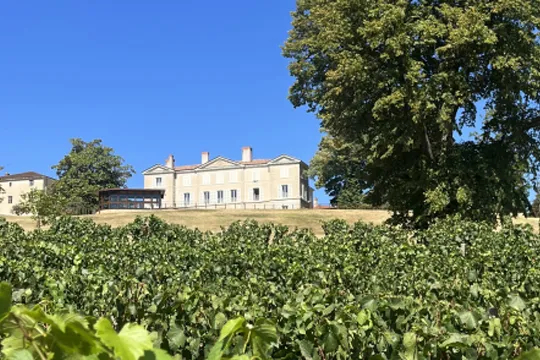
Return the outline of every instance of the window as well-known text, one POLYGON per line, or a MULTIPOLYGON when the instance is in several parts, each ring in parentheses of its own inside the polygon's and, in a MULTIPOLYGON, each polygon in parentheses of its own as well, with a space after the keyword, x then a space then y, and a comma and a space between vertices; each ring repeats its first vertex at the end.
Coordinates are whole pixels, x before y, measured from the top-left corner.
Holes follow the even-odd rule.
POLYGON ((184 175, 182 179, 183 179, 183 186, 191 186, 191 175, 184 175))
POLYGON ((254 182, 258 182, 260 179, 260 172, 257 168, 256 170, 252 170, 252 181, 254 182))
POLYGON ((210 203, 210 192, 206 191, 204 193, 204 204, 207 205, 210 203))
POLYGON ((236 171, 230 171, 229 174, 229 182, 237 182, 238 180, 238 172, 236 171))
POLYGON ((260 189, 258 188, 253 188, 253 201, 259 201, 260 199, 260 189))
POLYGON ((224 177, 223 173, 217 173, 216 176, 216 184, 223 184, 224 182, 224 177))
POLYGON ((12 182, 9 182, 9 187, 12 187, 12 182))
POLYGON ((283 178, 288 178, 289 176, 289 167, 282 167, 280 170, 280 177, 283 178))
POLYGON ((209 185, 210 183, 210 174, 204 174, 203 177, 203 185, 209 185))
POLYGON ((12 204, 13 202, 13 197, 12 196, 8 196, 8 204, 12 204))
POLYGON ((286 210, 287 209, 289 208, 288 205, 282 205, 282 209, 286 210))
POLYGON ((184 193, 184 206, 189 206, 190 204, 190 193, 184 193))
POLYGON ((308 197, 307 191, 305 186, 303 183, 301 186, 302 196, 304 200, 309 200, 308 197))
POLYGON ((160 177, 156 177, 155 180, 155 185, 159 187, 160 186, 162 186, 162 178, 160 177))
POLYGON ((288 185, 281 185, 281 198, 288 198, 289 196, 288 185))
POLYGON ((34 186, 34 180, 29 180, 29 186, 34 186))
POLYGON ((237 190, 231 190, 231 202, 237 202, 237 190))
POLYGON ((220 204, 224 202, 224 192, 222 190, 218 190, 220 191, 217 191, 217 203, 221 203, 220 204))

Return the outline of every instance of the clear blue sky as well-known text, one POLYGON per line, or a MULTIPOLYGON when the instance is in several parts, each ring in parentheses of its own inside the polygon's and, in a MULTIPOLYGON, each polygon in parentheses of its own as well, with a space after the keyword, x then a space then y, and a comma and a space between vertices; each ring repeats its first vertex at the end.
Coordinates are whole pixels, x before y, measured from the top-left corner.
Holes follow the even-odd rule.
MULTIPOLYGON (((315 153, 320 137, 318 120, 303 109, 294 109, 287 99, 288 89, 293 80, 287 70, 288 61, 280 54, 290 26, 290 13, 294 8, 294 0, 265 1, 239 0, 226 2, 220 1, 171 0, 155 1, 132 0, 3 1, 0 6, 0 163, 11 173, 31 171, 54 175, 50 168, 70 150, 69 138, 78 137, 88 140, 100 138, 138 171, 129 182, 130 187, 142 186, 142 171, 156 163, 163 163, 169 153, 174 153, 178 164, 199 163, 201 151, 209 151, 212 157, 221 155, 235 159, 240 158, 242 146, 252 146, 256 158, 272 158, 284 152, 308 162, 315 153)), ((322 190, 316 193, 322 203, 328 201, 322 190)))

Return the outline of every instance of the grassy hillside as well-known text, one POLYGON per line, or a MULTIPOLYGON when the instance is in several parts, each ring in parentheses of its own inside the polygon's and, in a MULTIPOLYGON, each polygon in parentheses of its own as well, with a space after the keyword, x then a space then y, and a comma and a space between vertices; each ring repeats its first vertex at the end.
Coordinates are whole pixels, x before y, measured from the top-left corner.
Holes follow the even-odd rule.
MULTIPOLYGON (((223 226, 227 226, 237 220, 253 219, 265 223, 274 223, 286 225, 292 228, 307 228, 311 230, 317 235, 322 235, 321 222, 337 218, 353 223, 361 220, 368 223, 381 224, 389 217, 389 212, 380 210, 341 210, 333 209, 309 210, 302 210, 178 210, 144 211, 128 211, 108 212, 88 216, 98 223, 105 223, 116 227, 128 224, 138 215, 147 215, 154 214, 171 223, 184 225, 190 228, 197 228, 203 231, 218 231, 223 226)), ((28 230, 35 228, 35 222, 29 217, 5 216, 8 221, 16 222, 28 230)), ((538 232, 538 218, 530 218, 518 217, 514 221, 519 224, 530 224, 538 232)))
MULTIPOLYGON (((144 211, 129 211, 107 212, 88 216, 98 223, 105 223, 115 226, 121 226, 130 222, 138 215, 145 215, 154 214, 168 222, 184 225, 190 228, 197 228, 204 231, 208 230, 213 231, 220 230, 220 226, 226 226, 238 220, 253 219, 260 222, 282 224, 294 228, 308 228, 318 235, 322 234, 321 222, 336 218, 343 219, 350 223, 362 220, 370 223, 379 224, 389 217, 389 212, 378 210, 309 210, 302 210, 178 210, 144 211)), ((7 220, 18 223, 26 229, 31 229, 35 228, 35 222, 29 217, 6 216, 7 220)))

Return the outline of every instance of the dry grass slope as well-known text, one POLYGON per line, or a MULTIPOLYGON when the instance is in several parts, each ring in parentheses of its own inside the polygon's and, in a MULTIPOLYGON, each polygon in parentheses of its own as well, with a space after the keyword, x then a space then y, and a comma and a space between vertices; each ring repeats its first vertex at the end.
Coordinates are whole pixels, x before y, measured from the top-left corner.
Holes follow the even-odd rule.
MULTIPOLYGON (((138 215, 147 215, 154 214, 168 222, 184 225, 190 228, 197 228, 203 231, 217 231, 238 220, 252 219, 264 223, 278 223, 294 228, 308 228, 318 235, 323 234, 321 226, 322 222, 332 219, 343 219, 352 224, 360 220, 370 223, 379 224, 385 221, 389 216, 389 212, 378 210, 339 210, 335 209, 313 210, 303 209, 305 210, 176 210, 144 211, 127 211, 109 212, 88 216, 98 223, 105 223, 114 226, 122 226, 132 221, 138 215)), ((6 216, 7 220, 19 223, 24 228, 29 230, 35 228, 35 222, 29 217, 6 216)))
MULTIPOLYGON (((381 224, 390 216, 389 212, 380 210, 343 210, 331 209, 311 210, 306 209, 302 210, 176 210, 144 211, 121 211, 109 212, 88 216, 96 222, 113 226, 121 226, 133 221, 137 215, 147 215, 154 214, 168 222, 183 225, 189 228, 197 228, 203 231, 219 231, 222 227, 226 227, 233 222, 240 220, 253 219, 262 223, 276 223, 285 225, 291 228, 308 228, 317 235, 323 235, 321 223, 331 219, 343 219, 352 224, 360 220, 370 223, 381 224)), ((10 221, 19 223, 23 228, 30 230, 35 228, 35 222, 29 217, 4 216, 10 221)), ((530 224, 538 232, 539 218, 526 218, 520 216, 515 219, 516 224, 530 224)))

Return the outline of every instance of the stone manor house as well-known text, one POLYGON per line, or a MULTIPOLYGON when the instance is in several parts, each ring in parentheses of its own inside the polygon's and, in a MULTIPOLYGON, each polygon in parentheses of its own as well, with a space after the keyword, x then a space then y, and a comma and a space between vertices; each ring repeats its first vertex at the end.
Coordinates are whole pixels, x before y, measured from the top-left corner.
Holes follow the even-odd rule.
POLYGON ((0 215, 12 215, 11 211, 14 206, 21 202, 21 195, 29 192, 33 189, 42 190, 46 190, 55 180, 47 176, 33 172, 24 172, 26 173, 12 174, 7 174, 4 176, 0 176, 0 198, 3 199, 0 203, 0 215))
MULTIPOLYGON (((143 171, 144 181, 144 189, 123 188, 119 189, 102 189, 99 193, 99 210, 183 208, 230 209, 290 209, 313 208, 313 190, 309 185, 306 173, 308 167, 303 161, 288 155, 281 155, 273 159, 254 159, 252 147, 243 147, 241 160, 232 160, 221 156, 211 159, 208 152, 202 152, 200 164, 176 166, 174 158, 171 154, 163 165, 157 164, 143 171)), ((11 215, 13 206, 21 202, 21 195, 34 189, 46 190, 57 180, 32 171, 18 174, 8 174, 0 177, 0 199, 0 215, 11 215)))
POLYGON ((163 197, 160 208, 182 208, 273 209, 290 209, 313 208, 313 190, 309 185, 306 171, 308 167, 303 161, 288 155, 281 155, 273 159, 254 159, 252 147, 243 147, 241 160, 232 160, 221 156, 211 159, 208 152, 202 152, 200 164, 176 166, 173 154, 169 156, 164 165, 157 164, 143 171, 145 190, 163 190, 163 197))

